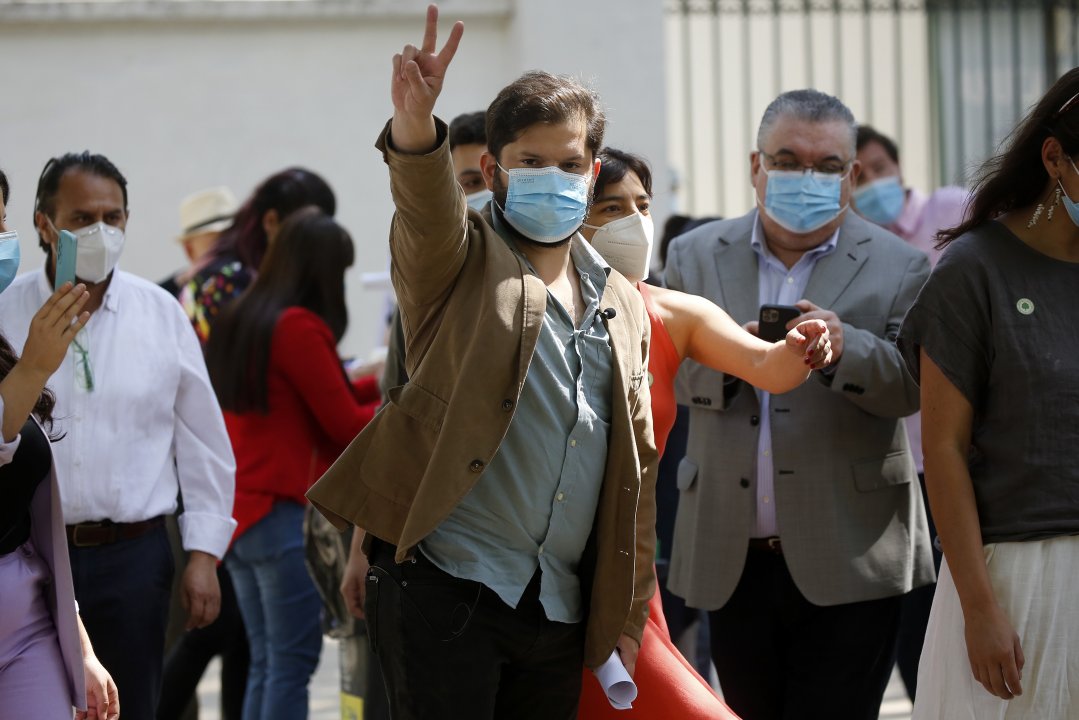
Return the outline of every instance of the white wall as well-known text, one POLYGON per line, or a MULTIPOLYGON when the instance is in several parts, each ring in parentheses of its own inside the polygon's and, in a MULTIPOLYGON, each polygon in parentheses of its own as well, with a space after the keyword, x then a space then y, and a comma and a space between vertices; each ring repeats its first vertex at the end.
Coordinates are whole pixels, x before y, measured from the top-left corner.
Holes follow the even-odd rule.
MULTIPOLYGON (((264 176, 290 165, 303 165, 322 174, 337 192, 340 221, 353 233, 358 259, 347 278, 352 324, 341 351, 364 354, 377 343, 384 292, 360 287, 359 273, 386 269, 386 240, 392 209, 384 165, 372 144, 392 110, 388 94, 389 58, 406 43, 420 44, 426 3, 419 0, 159 0, 82 2, 36 2, 0 7, 0 67, 4 67, 5 110, 0 132, 0 163, 13 183, 8 222, 21 233, 24 272, 42 265, 32 224, 33 191, 47 157, 84 148, 109 155, 129 179, 131 216, 122 267, 156 281, 185 263, 181 249, 171 240, 178 232, 178 202, 188 192, 223 183, 244 198, 264 176)), ((610 108, 610 141, 647 155, 665 178, 665 127, 660 0, 589 0, 448 0, 442 4, 443 38, 453 19, 464 18, 467 30, 441 99, 439 114, 448 120, 460 112, 484 109, 499 89, 525 70, 536 68, 590 77, 610 108)))

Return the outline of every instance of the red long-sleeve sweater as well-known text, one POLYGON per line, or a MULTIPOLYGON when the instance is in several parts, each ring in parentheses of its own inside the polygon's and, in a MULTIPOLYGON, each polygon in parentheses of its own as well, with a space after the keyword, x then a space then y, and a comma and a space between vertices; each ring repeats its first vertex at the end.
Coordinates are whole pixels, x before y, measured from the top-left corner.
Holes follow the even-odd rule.
POLYGON ((267 377, 268 413, 224 413, 237 465, 234 516, 238 523, 234 540, 268 514, 276 500, 284 499, 306 504, 304 493, 329 467, 347 445, 376 414, 380 400, 378 384, 374 377, 366 377, 350 383, 342 368, 331 329, 317 315, 301 307, 290 307, 280 314, 273 334, 267 377))

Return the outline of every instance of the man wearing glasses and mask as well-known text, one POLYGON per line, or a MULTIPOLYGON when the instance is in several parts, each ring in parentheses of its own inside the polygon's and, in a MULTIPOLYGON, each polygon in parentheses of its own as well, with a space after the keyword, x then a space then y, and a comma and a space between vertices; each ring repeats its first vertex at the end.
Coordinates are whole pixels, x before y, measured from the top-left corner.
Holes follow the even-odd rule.
POLYGON ((838 718, 876 719, 892 666, 900 596, 934 579, 924 508, 902 418, 918 409, 918 388, 905 370, 894 341, 904 315, 930 272, 926 255, 848 210, 857 174, 854 115, 837 99, 811 89, 780 94, 765 111, 750 160, 757 208, 742 217, 706 224, 675 240, 670 249, 666 277, 669 287, 707 297, 755 333, 765 305, 793 306, 787 328, 813 317, 827 322, 835 360, 798 389, 775 397, 689 361, 678 379, 681 401, 692 407, 688 452, 679 469, 680 502, 674 539, 670 587, 692 606, 710 610, 712 654, 726 700, 740 716, 763 720, 822 714, 838 718))

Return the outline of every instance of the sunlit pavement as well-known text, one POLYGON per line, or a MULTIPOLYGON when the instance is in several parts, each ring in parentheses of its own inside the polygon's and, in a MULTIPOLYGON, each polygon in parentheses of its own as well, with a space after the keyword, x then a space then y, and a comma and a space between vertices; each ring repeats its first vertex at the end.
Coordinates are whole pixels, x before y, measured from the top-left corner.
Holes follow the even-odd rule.
MULTIPOLYGON (((339 697, 338 647, 336 640, 324 639, 321 661, 312 682, 310 706, 310 720, 340 720, 339 697)), ((200 707, 200 720, 220 720, 219 705, 220 679, 219 661, 214 659, 198 688, 200 707)), ((898 675, 894 674, 887 690, 881 709, 880 720, 910 720, 911 706, 898 675)))

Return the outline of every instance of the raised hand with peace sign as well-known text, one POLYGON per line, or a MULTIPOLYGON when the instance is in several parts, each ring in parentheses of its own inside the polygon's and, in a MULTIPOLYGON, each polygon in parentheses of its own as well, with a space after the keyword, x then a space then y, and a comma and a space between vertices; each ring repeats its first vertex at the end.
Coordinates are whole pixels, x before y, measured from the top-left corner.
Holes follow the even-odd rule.
POLYGON ((464 30, 463 22, 456 21, 444 46, 436 54, 438 7, 433 4, 428 6, 425 31, 422 46, 418 48, 411 44, 406 45, 402 52, 394 55, 391 94, 395 111, 391 131, 395 148, 404 153, 422 153, 433 149, 437 139, 433 116, 435 103, 443 87, 446 72, 456 52, 464 30))

